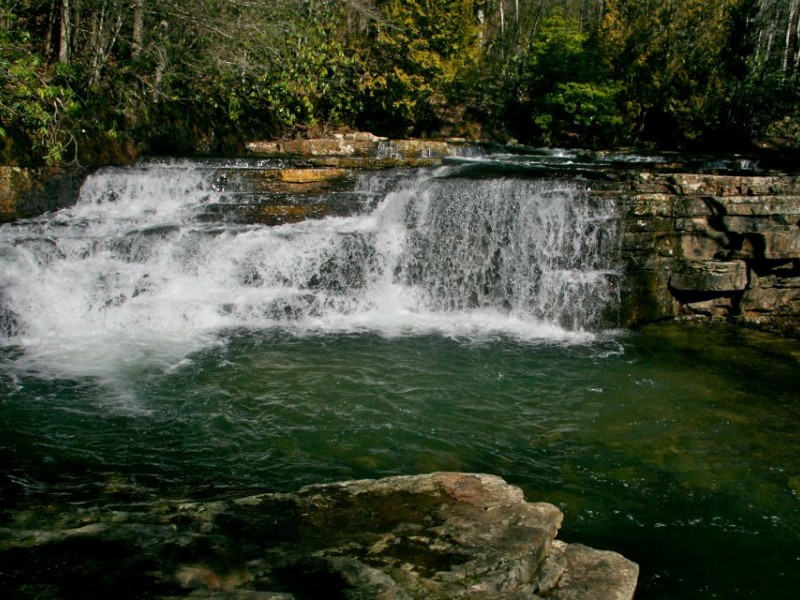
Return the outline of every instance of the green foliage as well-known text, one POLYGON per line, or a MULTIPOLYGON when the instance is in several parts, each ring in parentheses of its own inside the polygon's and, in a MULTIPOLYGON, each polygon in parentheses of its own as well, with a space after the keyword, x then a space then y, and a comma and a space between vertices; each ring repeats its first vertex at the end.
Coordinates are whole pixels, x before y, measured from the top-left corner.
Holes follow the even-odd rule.
POLYGON ((367 120, 394 134, 435 130, 449 119, 448 111, 464 99, 464 89, 476 69, 480 52, 479 37, 480 31, 475 3, 471 0, 386 0, 382 6, 382 19, 375 24, 370 37, 361 44, 359 55, 361 72, 358 84, 368 113, 367 120))
MULTIPOLYGON (((31 50, 31 36, 27 31, 0 30, 0 124, 0 139, 4 140, 12 155, 31 155, 48 163, 56 163, 62 160, 67 146, 74 139, 69 129, 74 126, 81 107, 69 85, 69 70, 57 65, 47 64, 31 50)), ((10 155, 5 160, 13 160, 10 155)))
POLYGON ((635 0, 518 0, 512 3, 483 0, 137 0, 130 2, 71 0, 69 25, 62 36, 62 0, 0 0, 0 143, 3 161, 56 162, 75 157, 103 163, 129 159, 138 152, 236 151, 246 139, 304 134, 332 128, 362 128, 386 135, 460 135, 476 133, 514 137, 526 143, 580 146, 650 143, 681 146, 757 138, 766 135, 791 142, 795 138, 800 89, 800 18, 788 0, 676 0, 664 3, 635 0))
POLYGON ((549 87, 560 81, 566 81, 572 78, 583 79, 592 76, 587 48, 588 34, 580 30, 578 23, 567 19, 562 12, 558 10, 544 18, 539 30, 531 43, 526 56, 525 73, 523 77, 532 86, 549 87))
POLYGON ((766 127, 765 134, 767 138, 778 142, 782 145, 793 148, 800 148, 800 112, 794 114, 785 116, 779 120, 773 121, 766 127))
POLYGON ((549 128, 541 128, 550 132, 553 137, 562 141, 573 136, 573 140, 589 146, 613 146, 619 138, 624 122, 618 107, 621 86, 617 83, 600 83, 572 81, 558 84, 553 92, 545 96, 545 114, 550 116, 549 128))
POLYGON ((742 0, 675 0, 647 5, 631 0, 609 0, 598 35, 606 64, 610 64, 612 76, 623 83, 627 104, 627 119, 636 138, 664 143, 683 143, 703 140, 720 132, 731 93, 737 82, 737 74, 732 70, 731 39, 743 33, 729 29, 730 17, 742 0))
POLYGON ((517 92, 513 107, 516 128, 514 132, 524 139, 543 144, 609 146, 615 144, 620 138, 624 122, 619 106, 619 99, 622 88, 619 83, 609 79, 599 60, 589 35, 580 29, 579 23, 566 17, 559 9, 542 20, 540 28, 518 66, 517 92))
POLYGON ((290 35, 280 59, 262 76, 261 87, 263 94, 262 98, 284 130, 299 126, 312 127, 322 123, 326 126, 343 124, 351 120, 360 107, 350 85, 355 63, 354 57, 348 54, 344 45, 330 34, 329 23, 309 14, 298 30, 290 35))

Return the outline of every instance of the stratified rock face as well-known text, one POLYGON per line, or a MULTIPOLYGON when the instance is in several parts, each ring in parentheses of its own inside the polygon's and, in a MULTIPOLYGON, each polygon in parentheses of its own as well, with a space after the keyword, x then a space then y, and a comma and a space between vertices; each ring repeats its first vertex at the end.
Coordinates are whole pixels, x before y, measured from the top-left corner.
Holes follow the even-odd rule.
POLYGON ((525 502, 521 491, 495 476, 457 473, 432 474, 306 487, 295 494, 267 494, 226 502, 155 506, 143 514, 93 512, 76 515, 74 528, 3 529, 0 544, 0 590, 8 597, 47 591, 50 597, 106 598, 123 591, 132 597, 173 598, 187 597, 261 599, 303 597, 366 599, 535 598, 618 600, 633 598, 639 567, 618 554, 553 541, 563 516, 552 504, 525 502))
POLYGON ((621 194, 623 233, 622 256, 626 271, 626 289, 623 324, 651 321, 667 317, 722 319, 732 318, 742 322, 800 333, 800 178, 786 176, 774 177, 678 174, 666 175, 641 173, 603 193, 621 194))
POLYGON ((361 133, 341 134, 328 138, 273 141, 252 141, 246 145, 248 154, 259 157, 301 157, 308 162, 320 166, 365 169, 377 169, 395 167, 414 167, 440 165, 443 159, 456 153, 466 143, 461 139, 438 140, 430 139, 412 139, 390 140, 362 132, 361 133))

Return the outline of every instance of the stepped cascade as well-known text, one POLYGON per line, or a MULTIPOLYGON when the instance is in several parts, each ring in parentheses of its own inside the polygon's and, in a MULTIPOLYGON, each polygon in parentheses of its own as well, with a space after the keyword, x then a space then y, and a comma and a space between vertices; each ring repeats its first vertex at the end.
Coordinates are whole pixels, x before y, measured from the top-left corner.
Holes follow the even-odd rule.
POLYGON ((232 328, 285 328, 299 334, 317 331, 375 331, 389 335, 432 331, 457 336, 506 334, 525 338, 585 336, 607 325, 617 296, 614 258, 618 235, 613 200, 590 199, 586 187, 572 181, 461 177, 458 165, 419 171, 361 175, 350 190, 340 191, 336 213, 270 227, 232 216, 243 206, 254 207, 269 198, 242 185, 249 169, 228 169, 226 177, 207 165, 153 163, 125 169, 107 168, 87 178, 76 206, 2 229, 0 245, 8 269, 0 287, 3 344, 21 344, 30 359, 50 360, 61 369, 88 359, 97 368, 117 352, 121 361, 140 353, 142 359, 170 361, 210 342, 218 332, 232 328))

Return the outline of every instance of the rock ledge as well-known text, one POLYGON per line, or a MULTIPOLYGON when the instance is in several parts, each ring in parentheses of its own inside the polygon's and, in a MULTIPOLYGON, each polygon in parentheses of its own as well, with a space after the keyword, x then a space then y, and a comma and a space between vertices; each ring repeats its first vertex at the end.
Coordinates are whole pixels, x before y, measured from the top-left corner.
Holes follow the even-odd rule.
POLYGON ((427 475, 356 481, 306 487, 293 494, 266 494, 228 501, 153 505, 139 513, 84 510, 79 514, 38 529, 10 528, 0 530, 0 591, 7 597, 109 597, 265 599, 316 598, 383 599, 528 598, 629 600, 633 596, 639 567, 618 554, 554 540, 563 514, 552 504, 526 502, 521 490, 492 475, 437 472, 427 475))

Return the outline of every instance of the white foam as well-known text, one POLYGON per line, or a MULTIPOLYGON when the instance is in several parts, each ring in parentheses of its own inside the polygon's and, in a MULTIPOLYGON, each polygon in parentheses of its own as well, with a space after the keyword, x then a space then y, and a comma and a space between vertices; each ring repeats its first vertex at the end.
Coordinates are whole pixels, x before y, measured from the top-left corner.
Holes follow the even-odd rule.
POLYGON ((192 352, 216 342, 219 332, 233 328, 282 328, 299 336, 369 331, 388 336, 435 334, 459 339, 478 340, 507 336, 524 341, 582 342, 592 339, 598 312, 613 299, 611 251, 616 236, 610 206, 591 208, 581 188, 571 184, 517 180, 470 180, 453 178, 453 168, 424 173, 394 183, 375 208, 353 216, 332 217, 276 227, 207 225, 195 219, 201 207, 221 200, 207 171, 181 164, 101 171, 86 181, 78 205, 44 220, 0 228, 0 249, 6 268, 0 283, 0 308, 14 312, 19 331, 0 343, 24 348, 18 367, 65 376, 113 377, 115 373, 150 368, 169 370, 192 352))

